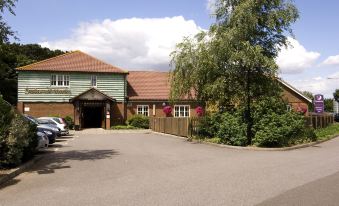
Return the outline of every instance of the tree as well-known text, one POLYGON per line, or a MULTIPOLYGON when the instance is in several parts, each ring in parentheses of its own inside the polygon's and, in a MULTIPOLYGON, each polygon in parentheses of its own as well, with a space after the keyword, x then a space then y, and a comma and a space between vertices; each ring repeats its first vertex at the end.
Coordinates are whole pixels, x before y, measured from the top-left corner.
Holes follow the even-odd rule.
POLYGON ((333 112, 333 99, 331 98, 325 98, 324 101, 324 108, 325 112, 333 112))
POLYGON ((0 0, 0 44, 7 43, 9 42, 9 37, 13 37, 16 39, 15 33, 8 24, 4 21, 2 13, 6 10, 8 10, 11 14, 15 15, 15 13, 13 9, 14 6, 15 8, 15 2, 16 4, 17 0, 0 0))
POLYGON ((333 94, 333 98, 334 96, 335 101, 339 102, 339 89, 336 89, 334 93, 333 94))
POLYGON ((277 75, 278 67, 275 62, 275 60, 281 47, 288 45, 286 32, 291 32, 290 25, 298 19, 298 10, 292 3, 282 0, 216 0, 216 23, 212 25, 208 33, 202 33, 193 39, 185 40, 177 46, 176 50, 172 53, 172 64, 174 68, 171 79, 172 85, 171 97, 175 98, 179 98, 183 96, 192 94, 190 87, 194 89, 195 94, 198 99, 215 101, 223 106, 235 105, 244 107, 244 120, 247 126, 247 143, 250 144, 253 136, 252 129, 253 124, 252 111, 251 113, 253 101, 263 96, 279 96, 280 94, 277 83, 275 79, 277 75))
POLYGON ((313 93, 309 91, 303 91, 302 94, 309 98, 309 99, 313 101, 310 103, 308 103, 308 110, 310 111, 314 111, 314 107, 313 103, 314 97, 313 93))

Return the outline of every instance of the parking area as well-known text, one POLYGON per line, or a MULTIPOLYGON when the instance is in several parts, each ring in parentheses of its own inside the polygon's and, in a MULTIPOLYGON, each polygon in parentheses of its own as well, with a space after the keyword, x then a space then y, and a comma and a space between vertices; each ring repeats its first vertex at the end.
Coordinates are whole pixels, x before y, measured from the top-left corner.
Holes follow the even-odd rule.
POLYGON ((44 155, 43 159, 31 170, 22 174, 0 189, 0 205, 139 205, 254 205, 258 204, 269 205, 299 205, 303 193, 307 192, 307 196, 302 205, 320 205, 324 200, 319 197, 323 192, 327 194, 326 199, 332 202, 338 202, 339 192, 335 189, 322 191, 321 188, 335 188, 339 183, 339 137, 314 147, 282 152, 238 150, 222 148, 201 144, 188 142, 182 139, 148 132, 130 133, 112 133, 80 132, 70 136, 61 137, 44 155))

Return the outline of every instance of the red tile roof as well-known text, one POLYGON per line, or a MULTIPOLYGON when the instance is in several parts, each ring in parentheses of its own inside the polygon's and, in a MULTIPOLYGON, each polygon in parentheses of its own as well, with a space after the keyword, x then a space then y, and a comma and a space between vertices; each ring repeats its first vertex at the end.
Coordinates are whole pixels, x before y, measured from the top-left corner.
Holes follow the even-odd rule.
POLYGON ((17 70, 22 71, 50 71, 73 72, 92 72, 113 73, 127 73, 127 72, 117 67, 111 65, 95 58, 91 56, 80 51, 74 51, 48 59, 34 63, 32 64, 17 68, 17 70))
POLYGON ((127 93, 130 100, 168 100, 169 98, 170 91, 169 72, 142 71, 130 71, 128 76, 127 74, 128 88, 127 93))

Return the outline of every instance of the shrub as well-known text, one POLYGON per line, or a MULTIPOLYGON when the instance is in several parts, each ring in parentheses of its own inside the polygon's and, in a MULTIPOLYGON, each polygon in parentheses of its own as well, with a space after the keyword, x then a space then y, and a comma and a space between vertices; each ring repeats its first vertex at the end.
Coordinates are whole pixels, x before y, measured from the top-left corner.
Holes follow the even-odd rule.
POLYGON ((288 146, 293 143, 303 138, 304 134, 304 120, 303 116, 293 112, 288 112, 284 114, 279 114, 273 113, 264 115, 261 119, 256 122, 253 128, 255 136, 252 141, 254 145, 262 147, 279 147, 288 146))
POLYGON ((197 127, 197 134, 199 137, 212 138, 216 136, 216 131, 217 133, 219 123, 220 115, 218 114, 209 114, 199 118, 199 119, 197 127))
POLYGON ((236 146, 245 146, 247 141, 246 134, 246 125, 242 121, 241 115, 237 113, 232 114, 227 112, 224 112, 221 116, 217 132, 216 133, 216 137, 220 138, 223 143, 236 146))
POLYGON ((165 106, 163 109, 163 111, 166 115, 167 116, 171 114, 172 110, 173 109, 169 106, 165 106))
POLYGON ((149 128, 149 118, 145 116, 141 115, 135 115, 133 116, 129 119, 127 120, 127 124, 134 127, 138 128, 142 128, 147 129, 149 128))
POLYGON ((73 117, 67 116, 63 119, 65 119, 66 123, 69 128, 69 129, 73 129, 74 127, 74 122, 72 118, 73 117))
POLYGON ((36 134, 36 126, 29 123, 19 114, 15 114, 11 106, 6 103, 0 96, 0 167, 6 167, 18 165, 22 160, 26 160, 30 158, 35 152, 38 140, 36 134))

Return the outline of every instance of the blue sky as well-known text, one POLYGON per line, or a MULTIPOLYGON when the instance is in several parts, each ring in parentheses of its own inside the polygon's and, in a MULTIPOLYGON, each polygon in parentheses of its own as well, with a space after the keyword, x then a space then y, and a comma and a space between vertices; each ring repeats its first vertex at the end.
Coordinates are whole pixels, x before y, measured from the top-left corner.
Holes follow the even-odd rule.
MULTIPOLYGON (((6 14, 5 18, 18 34, 21 43, 38 43, 53 49, 74 50, 79 49, 89 53, 112 64, 131 70, 143 69, 168 70, 169 66, 169 53, 173 50, 175 43, 180 41, 183 36, 193 35, 203 29, 207 29, 214 20, 210 15, 208 4, 209 0, 142 0, 117 1, 99 0, 94 1, 86 0, 19 0, 15 9, 17 15, 13 16, 6 14)), ((339 1, 331 0, 318 1, 312 0, 294 0, 300 12, 300 19, 293 27, 296 40, 291 39, 292 48, 282 51, 277 61, 281 68, 281 76, 297 88, 323 94, 330 97, 335 88, 339 88, 339 79, 328 79, 328 77, 339 78, 339 29, 337 21, 339 17, 339 1)))

